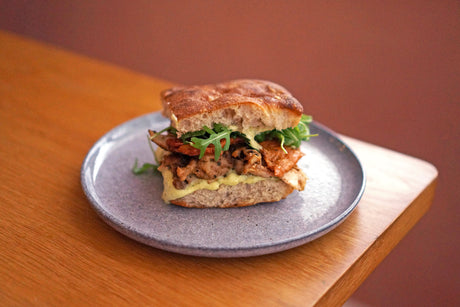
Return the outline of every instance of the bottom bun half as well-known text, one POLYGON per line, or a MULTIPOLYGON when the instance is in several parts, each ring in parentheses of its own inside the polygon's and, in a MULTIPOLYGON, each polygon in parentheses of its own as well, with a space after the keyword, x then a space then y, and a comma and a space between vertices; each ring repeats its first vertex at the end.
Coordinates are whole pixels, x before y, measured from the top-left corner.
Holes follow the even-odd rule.
POLYGON ((294 191, 293 187, 276 178, 269 178, 269 179, 258 181, 254 183, 239 183, 235 185, 220 185, 218 189, 214 190, 206 189, 199 189, 183 197, 169 201, 169 202, 183 207, 204 208, 223 208, 248 206, 265 202, 275 202, 285 198, 294 191))

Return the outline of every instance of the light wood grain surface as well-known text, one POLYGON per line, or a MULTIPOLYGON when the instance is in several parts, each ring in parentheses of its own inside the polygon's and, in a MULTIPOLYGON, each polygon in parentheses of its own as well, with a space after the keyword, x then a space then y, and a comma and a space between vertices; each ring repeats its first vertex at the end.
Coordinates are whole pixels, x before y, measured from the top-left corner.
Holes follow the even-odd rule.
POLYGON ((249 258, 221 259, 191 257, 158 250, 138 243, 118 233, 102 221, 91 208, 81 189, 80 180, 80 167, 87 152, 100 137, 113 127, 134 117, 160 109, 159 92, 173 84, 64 51, 7 33, 0 32, 0 289, 0 305, 173 305, 282 305, 319 305, 330 306, 342 304, 425 213, 431 204, 437 179, 437 170, 429 163, 348 137, 342 137, 362 160, 367 176, 367 188, 357 208, 343 224, 328 234, 310 243, 281 253, 249 258))

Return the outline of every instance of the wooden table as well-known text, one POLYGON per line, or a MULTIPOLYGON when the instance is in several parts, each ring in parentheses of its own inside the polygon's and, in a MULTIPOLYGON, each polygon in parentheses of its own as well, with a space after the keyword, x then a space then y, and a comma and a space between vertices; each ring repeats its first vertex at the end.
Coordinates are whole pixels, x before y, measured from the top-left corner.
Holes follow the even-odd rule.
POLYGON ((429 163, 348 137, 342 137, 362 160, 367 176, 367 186, 359 206, 346 221, 330 233, 308 244, 283 252, 258 257, 223 259, 192 257, 168 252, 145 246, 118 233, 101 220, 93 210, 85 197, 80 184, 80 168, 84 157, 95 141, 114 126, 134 117, 160 109, 159 92, 172 84, 6 33, 0 32, 0 242, 0 305, 136 305, 228 305, 233 302, 242 305, 338 305, 343 303, 427 211, 432 201, 437 179, 437 170, 429 163))

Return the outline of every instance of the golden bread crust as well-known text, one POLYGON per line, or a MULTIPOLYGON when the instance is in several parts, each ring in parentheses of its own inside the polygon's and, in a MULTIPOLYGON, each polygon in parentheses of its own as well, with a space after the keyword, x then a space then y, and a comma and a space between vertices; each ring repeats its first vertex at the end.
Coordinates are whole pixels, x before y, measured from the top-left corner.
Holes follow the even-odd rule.
MULTIPOLYGON (((230 114, 235 114, 235 110, 239 108, 244 108, 244 112, 253 112, 259 117, 260 123, 255 124, 261 127, 266 125, 265 130, 274 129, 282 129, 297 125, 303 112, 303 106, 283 87, 275 83, 263 80, 241 79, 222 83, 198 86, 180 87, 176 87, 163 91, 161 95, 163 106, 163 114, 171 119, 172 125, 181 132, 193 131, 196 127, 189 123, 181 126, 181 122, 187 122, 187 119, 195 119, 202 124, 210 123, 212 119, 215 123, 220 117, 226 117, 226 113, 221 112, 229 109, 230 114), (268 117, 278 116, 282 119, 282 123, 273 123, 268 117), (203 114, 209 114, 208 121, 203 118, 203 114)), ((254 119, 250 125, 254 125, 254 119)))

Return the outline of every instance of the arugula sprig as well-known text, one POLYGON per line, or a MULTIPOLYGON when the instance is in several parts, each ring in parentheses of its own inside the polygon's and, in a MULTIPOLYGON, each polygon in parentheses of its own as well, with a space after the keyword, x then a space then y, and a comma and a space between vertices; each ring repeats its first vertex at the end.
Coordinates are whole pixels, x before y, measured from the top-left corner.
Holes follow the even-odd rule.
POLYGON ((274 130, 262 132, 255 136, 255 140, 260 143, 265 140, 276 139, 280 140, 280 146, 286 154, 287 152, 284 146, 288 146, 297 148, 300 147, 302 141, 309 141, 310 137, 317 136, 317 134, 310 134, 309 124, 312 122, 312 117, 307 115, 303 114, 299 123, 296 127, 292 127, 281 130, 274 130))
POLYGON ((145 163, 141 166, 138 166, 138 160, 136 157, 134 164, 132 168, 132 172, 136 175, 142 174, 146 172, 150 169, 151 169, 155 172, 157 171, 158 165, 153 164, 149 163, 145 163))
MULTIPOLYGON (((221 124, 214 124, 213 130, 206 126, 205 125, 201 131, 195 132, 188 142, 191 146, 200 150, 199 160, 204 156, 207 147, 214 144, 214 158, 216 162, 219 158, 222 151, 227 151, 230 146, 230 139, 232 131, 223 125, 221 124), (221 141, 223 139, 225 139, 225 144, 222 148, 221 141)), ((191 136, 184 135, 183 138, 191 136)))
MULTIPOLYGON (((148 140, 149 147, 154 157, 156 164, 148 163, 143 163, 143 165, 142 166, 138 166, 138 160, 139 159, 135 158, 134 164, 131 170, 133 174, 138 175, 142 174, 146 172, 150 169, 152 169, 154 173, 158 172, 159 162, 156 157, 155 152, 150 140, 151 140, 150 136, 147 136, 148 140)), ((159 134, 165 131, 172 131, 169 129, 175 129, 171 127, 169 127, 164 129, 157 134, 159 134)))

